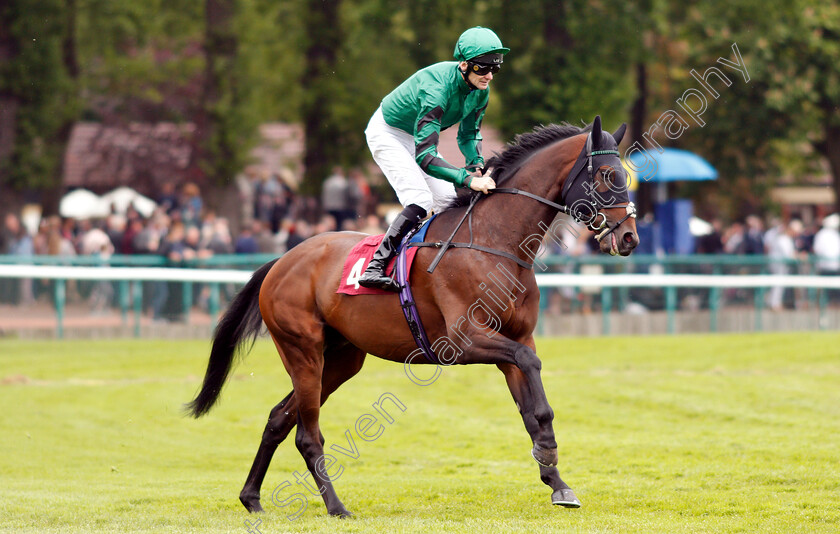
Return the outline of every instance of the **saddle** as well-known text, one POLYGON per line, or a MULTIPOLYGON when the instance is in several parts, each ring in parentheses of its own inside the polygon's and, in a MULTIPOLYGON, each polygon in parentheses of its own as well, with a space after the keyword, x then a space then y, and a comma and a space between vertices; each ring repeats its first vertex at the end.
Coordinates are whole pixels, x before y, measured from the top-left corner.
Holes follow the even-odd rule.
MULTIPOLYGON (((336 293, 351 295, 391 295, 392 293, 379 289, 360 286, 358 282, 383 238, 383 234, 367 237, 353 247, 345 260, 342 271, 342 276, 336 293)), ((419 224, 406 235, 399 249, 398 254, 390 262, 386 272, 389 276, 393 275, 399 256, 404 254, 408 273, 418 249, 414 247, 407 247, 411 243, 419 243, 424 240, 430 223, 434 216, 419 224)), ((400 284, 406 283, 398 280, 400 284)))
MULTIPOLYGON (((402 288, 399 294, 400 301, 407 323, 416 343, 430 363, 441 364, 431 347, 428 338, 421 322, 411 290, 409 278, 411 267, 419 246, 425 245, 424 240, 431 222, 437 215, 435 214, 410 231, 403 240, 396 256, 389 265, 385 272, 392 276, 402 288)), ((391 295, 394 294, 380 289, 361 287, 358 282, 384 235, 368 236, 352 248, 344 264, 337 293, 351 295, 391 295)))

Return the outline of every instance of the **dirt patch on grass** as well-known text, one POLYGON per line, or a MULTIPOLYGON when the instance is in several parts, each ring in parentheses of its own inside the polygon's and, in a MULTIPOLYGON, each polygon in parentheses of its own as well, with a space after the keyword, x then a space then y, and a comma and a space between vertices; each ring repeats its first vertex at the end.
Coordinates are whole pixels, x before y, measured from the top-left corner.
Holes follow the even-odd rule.
POLYGON ((0 381, 0 385, 23 385, 31 383, 32 381, 30 378, 24 375, 9 375, 11 376, 3 377, 0 381))

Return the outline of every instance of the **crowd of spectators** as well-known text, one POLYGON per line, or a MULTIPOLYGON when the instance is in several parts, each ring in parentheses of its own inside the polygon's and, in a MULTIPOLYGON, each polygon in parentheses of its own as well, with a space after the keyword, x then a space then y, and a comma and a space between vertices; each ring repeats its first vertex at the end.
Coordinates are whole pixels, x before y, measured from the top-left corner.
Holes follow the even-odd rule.
MULTIPOLYGON (((387 226, 382 218, 376 214, 376 200, 362 173, 354 169, 346 177, 342 169, 336 168, 324 184, 322 200, 297 195, 281 175, 253 173, 237 179, 243 216, 234 224, 206 207, 199 187, 193 183, 163 185, 155 199, 157 207, 145 217, 131 204, 124 214, 112 209, 112 214, 100 219, 82 219, 64 218, 54 215, 43 218, 34 233, 26 228, 17 213, 6 213, 0 233, 0 254, 22 257, 37 255, 62 257, 91 256, 106 262, 114 255, 151 255, 163 257, 166 265, 175 266, 195 264, 218 255, 237 254, 262 254, 279 256, 314 234, 338 230, 356 230, 368 233, 381 233, 387 226)), ((34 280, 0 281, 0 302, 28 305, 39 297, 49 298, 49 284, 34 280)), ((155 319, 163 319, 166 305, 176 284, 149 283, 148 307, 155 319)), ((102 310, 113 303, 114 291, 110 284, 96 284, 86 289, 93 310, 102 310)), ((196 300, 206 300, 206 291, 199 287, 196 300)))
MULTIPOLYGON (((320 199, 295 194, 291 174, 245 173, 236 179, 242 209, 241 218, 234 225, 208 208, 197 184, 164 184, 156 198, 157 208, 145 217, 130 205, 126 213, 113 213, 102 220, 79 220, 50 216, 42 219, 35 234, 28 232, 16 213, 6 213, 0 235, 0 253, 17 256, 46 255, 65 257, 84 255, 106 260, 113 255, 156 255, 166 258, 166 263, 173 266, 191 264, 224 254, 262 254, 279 256, 314 234, 338 230, 355 230, 371 234, 382 233, 388 224, 377 213, 378 201, 361 171, 335 168, 324 182, 320 199)), ((790 273, 791 261, 812 254, 822 257, 815 263, 818 274, 840 276, 840 215, 833 215, 808 226, 795 218, 789 221, 769 220, 767 224, 758 216, 753 215, 725 226, 719 219, 711 221, 711 231, 696 238, 696 252, 700 254, 764 255, 779 262, 770 262, 769 271, 774 274, 790 273)), ((579 229, 565 236, 563 247, 546 240, 547 252, 551 254, 579 256, 597 253, 597 244, 585 230, 579 229)), ((32 303, 40 289, 25 279, 19 283, 0 282, 0 302, 32 303)), ((157 284, 151 298, 152 313, 159 317, 168 296, 167 284, 157 284)), ((103 307, 114 298, 112 290, 103 284, 94 288, 92 297, 103 307)), ((781 290, 773 290, 768 297, 768 305, 776 310, 782 306, 781 290)), ((583 295, 585 303, 592 297, 583 295)))
MULTIPOLYGON (((798 274, 815 274, 823 276, 840 276, 840 214, 832 214, 807 225, 796 217, 783 221, 773 217, 766 222, 755 214, 725 226, 720 219, 712 220, 708 231, 694 238, 696 254, 719 254, 744 257, 744 261, 734 263, 736 272, 744 274, 756 274, 764 272, 775 275, 798 274), (762 261, 748 261, 758 257, 762 261)), ((550 255, 580 257, 599 253, 598 244, 581 226, 567 225, 560 242, 546 238, 544 253, 550 255)), ((602 290, 596 287, 579 289, 567 288, 545 292, 544 305, 548 313, 558 315, 572 307, 579 307, 585 314, 596 306, 593 296, 602 290)), ((782 287, 772 287, 766 293, 767 308, 779 311, 792 304, 791 293, 782 287)), ((571 262, 562 262, 553 266, 555 272, 578 272, 582 274, 601 274, 606 271, 603 265, 581 261, 578 268, 571 262)), ((711 266, 692 266, 690 272, 705 274, 711 273, 711 266)), ((838 292, 828 291, 830 301, 840 300, 838 292)), ((639 224, 652 224, 646 220, 639 224)), ((731 291, 740 294, 744 291, 731 291)))
POLYGON ((774 218, 766 225, 760 217, 753 215, 747 217, 743 223, 735 222, 725 229, 717 219, 713 223, 713 231, 697 240, 697 253, 722 254, 765 255, 778 262, 770 262, 770 269, 773 274, 784 274, 790 271, 786 268, 792 260, 806 259, 811 255, 817 257, 815 264, 818 275, 840 275, 840 214, 833 214, 807 225, 797 218, 784 221, 774 218))
POLYGON ((53 215, 42 219, 34 236, 24 228, 17 214, 7 213, 0 238, 0 253, 20 256, 39 255, 71 256, 80 255, 97 255, 106 258, 114 254, 155 254, 165 256, 173 263, 205 258, 218 254, 259 253, 280 255, 316 233, 339 230, 382 231, 385 223, 370 206, 371 191, 363 177, 347 178, 339 168, 325 183, 323 201, 296 195, 290 187, 276 175, 253 179, 244 193, 240 187, 243 212, 242 220, 237 222, 238 232, 234 233, 230 222, 206 207, 198 186, 190 182, 178 188, 173 184, 164 184, 156 200, 157 208, 148 216, 143 216, 131 205, 124 214, 113 212, 105 218, 76 220, 53 215))

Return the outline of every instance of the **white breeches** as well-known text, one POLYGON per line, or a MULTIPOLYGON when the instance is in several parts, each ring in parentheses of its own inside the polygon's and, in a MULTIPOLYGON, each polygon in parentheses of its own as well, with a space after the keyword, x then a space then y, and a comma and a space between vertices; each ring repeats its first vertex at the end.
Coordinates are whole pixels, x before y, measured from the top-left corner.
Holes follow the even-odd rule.
POLYGON ((381 108, 378 108, 371 118, 365 131, 367 143, 374 159, 395 191, 401 205, 405 207, 411 204, 416 204, 430 213, 434 211, 438 212, 456 196, 454 184, 433 177, 422 171, 415 160, 415 152, 414 137, 410 134, 386 124, 381 108))

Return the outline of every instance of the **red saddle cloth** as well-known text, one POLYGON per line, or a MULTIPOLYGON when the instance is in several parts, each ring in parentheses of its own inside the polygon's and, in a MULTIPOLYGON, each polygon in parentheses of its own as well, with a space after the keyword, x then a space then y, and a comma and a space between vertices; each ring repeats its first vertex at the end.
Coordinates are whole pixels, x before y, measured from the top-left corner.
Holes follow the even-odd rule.
MULTIPOLYGON (((358 284, 358 280, 364 272, 385 234, 367 237, 352 248, 344 264, 342 274, 337 293, 352 295, 381 295, 396 294, 387 291, 362 287, 358 284)), ((417 247, 409 247, 406 252, 407 256, 406 260, 407 272, 410 273, 411 265, 418 249, 417 247)), ((385 272, 390 275, 393 273, 396 257, 391 260, 385 272)))

